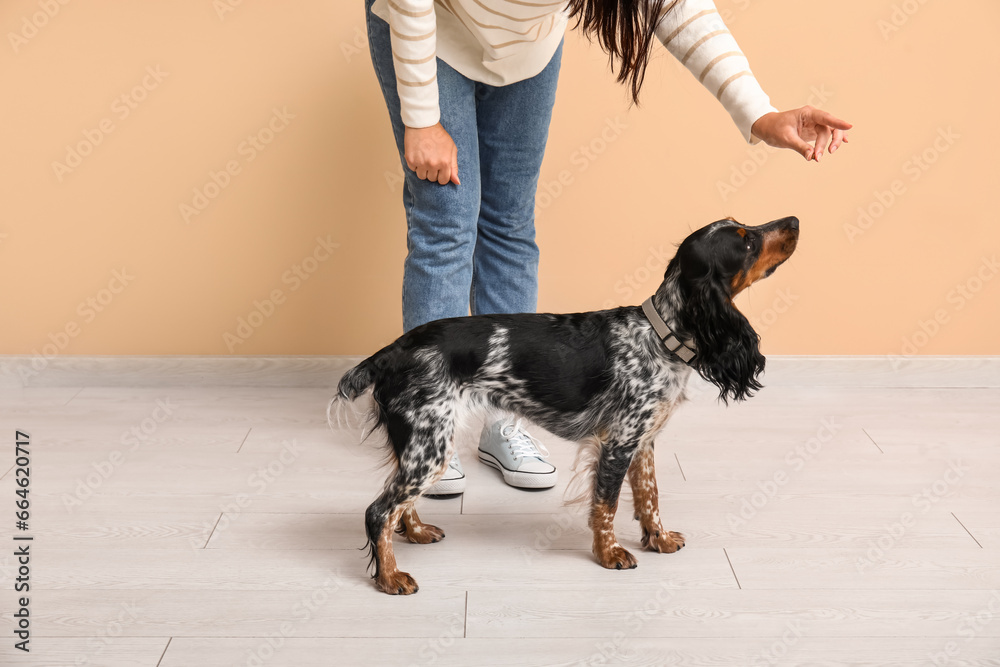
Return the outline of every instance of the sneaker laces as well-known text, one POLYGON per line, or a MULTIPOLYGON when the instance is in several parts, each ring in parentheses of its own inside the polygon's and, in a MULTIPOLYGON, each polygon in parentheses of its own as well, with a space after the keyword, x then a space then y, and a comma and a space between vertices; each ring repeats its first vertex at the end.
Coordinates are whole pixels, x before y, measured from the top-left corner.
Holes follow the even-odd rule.
POLYGON ((508 421, 501 426, 500 435, 507 440, 508 445, 515 460, 522 457, 533 457, 543 459, 549 457, 549 452, 542 443, 522 428, 520 418, 516 422, 508 421))

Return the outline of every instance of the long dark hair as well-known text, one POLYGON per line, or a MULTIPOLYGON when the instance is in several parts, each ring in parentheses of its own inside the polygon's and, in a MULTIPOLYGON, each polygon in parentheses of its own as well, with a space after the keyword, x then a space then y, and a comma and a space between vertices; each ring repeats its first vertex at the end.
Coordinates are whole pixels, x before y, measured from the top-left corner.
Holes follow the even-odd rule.
POLYGON ((577 21, 574 27, 582 25, 583 32, 589 37, 596 36, 598 42, 609 55, 613 72, 616 59, 618 63, 617 81, 628 84, 633 102, 638 104, 639 91, 642 85, 656 28, 663 14, 675 5, 678 0, 569 0, 570 18, 576 17, 577 21))

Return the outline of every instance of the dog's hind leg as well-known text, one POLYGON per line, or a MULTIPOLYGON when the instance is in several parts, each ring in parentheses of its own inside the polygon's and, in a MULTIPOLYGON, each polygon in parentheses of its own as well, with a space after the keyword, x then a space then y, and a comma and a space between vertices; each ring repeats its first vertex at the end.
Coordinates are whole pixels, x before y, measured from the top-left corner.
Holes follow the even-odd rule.
POLYGON ((444 532, 438 527, 421 521, 414 507, 414 503, 410 502, 404 509, 397 527, 396 532, 406 537, 409 542, 420 544, 426 544, 440 542, 445 536, 444 532))
POLYGON ((604 567, 611 569, 631 569, 637 567, 637 562, 633 555, 618 543, 614 531, 614 519, 617 509, 620 491, 634 452, 638 445, 638 440, 616 440, 612 438, 601 442, 599 455, 595 475, 590 521, 590 526, 593 532, 593 551, 599 563, 604 567))
MULTIPOLYGON (((371 552, 371 564, 374 568, 373 579, 380 590, 390 594, 413 594, 419 588, 414 578, 407 573, 398 570, 392 546, 392 534, 402 520, 405 526, 408 515, 414 527, 433 528, 444 537, 439 528, 420 523, 412 507, 413 502, 438 478, 447 464, 454 423, 444 423, 439 414, 422 428, 389 429, 390 439, 406 439, 402 443, 393 442, 394 450, 399 453, 396 470, 377 499, 366 510, 366 531, 371 552)), ((411 419, 409 423, 420 423, 422 419, 411 419)))
POLYGON ((366 510, 365 522, 370 554, 370 567, 374 568, 372 575, 376 585, 381 590, 390 594, 411 594, 417 592, 418 587, 415 580, 407 573, 398 571, 392 545, 392 527, 399 521, 405 502, 400 499, 405 496, 400 486, 393 479, 382 493, 366 510))
POLYGON ((642 546, 649 550, 664 553, 672 553, 683 547, 685 543, 683 535, 672 531, 664 531, 660 521, 658 502, 658 490, 655 475, 654 449, 652 439, 648 439, 634 453, 628 473, 629 482, 632 489, 635 512, 635 517, 640 523, 642 534, 642 546))

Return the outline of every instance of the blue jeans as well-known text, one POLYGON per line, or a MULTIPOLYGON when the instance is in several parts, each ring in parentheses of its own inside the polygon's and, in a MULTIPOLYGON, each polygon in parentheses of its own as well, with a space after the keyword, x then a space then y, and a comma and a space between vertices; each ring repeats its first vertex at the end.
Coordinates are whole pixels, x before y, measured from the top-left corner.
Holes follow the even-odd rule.
POLYGON ((366 0, 368 37, 374 68, 384 95, 404 173, 403 201, 407 222, 407 255, 404 265, 402 304, 405 331, 435 319, 473 314, 535 312, 537 305, 538 248, 535 242, 534 214, 536 189, 554 102, 562 49, 562 43, 544 70, 533 78, 503 86, 490 86, 467 78, 438 58, 437 69, 441 123, 457 145, 460 185, 422 181, 406 165, 403 155, 404 128, 396 86, 388 23, 369 11, 373 0, 366 0))

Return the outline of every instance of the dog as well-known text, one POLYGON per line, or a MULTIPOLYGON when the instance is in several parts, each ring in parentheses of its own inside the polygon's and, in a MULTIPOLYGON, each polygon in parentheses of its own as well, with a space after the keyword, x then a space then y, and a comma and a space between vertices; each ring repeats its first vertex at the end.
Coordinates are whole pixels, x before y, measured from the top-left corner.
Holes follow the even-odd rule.
POLYGON ((440 528, 420 522, 413 502, 444 473, 455 448, 453 441, 460 410, 470 404, 524 417, 561 438, 596 446, 589 524, 593 532, 593 553, 602 567, 627 570, 637 566, 636 558, 616 541, 613 526, 620 490, 627 475, 633 491, 635 513, 642 530, 642 548, 669 554, 685 546, 683 534, 662 529, 654 467, 654 439, 684 398, 685 387, 692 370, 717 387, 722 401, 745 400, 763 385, 757 380, 766 362, 759 350, 759 337, 732 299, 756 281, 771 275, 795 250, 800 222, 792 216, 758 226, 746 226, 731 218, 716 221, 688 235, 667 266, 662 284, 643 305, 574 314, 482 315, 439 320, 415 328, 344 374, 328 410, 350 403, 371 389, 371 427, 387 437, 391 470, 382 492, 366 510, 365 524, 372 576, 377 588, 388 594, 413 594, 419 589, 412 575, 398 570, 391 541, 394 530, 413 543, 435 543, 445 536, 440 528))

